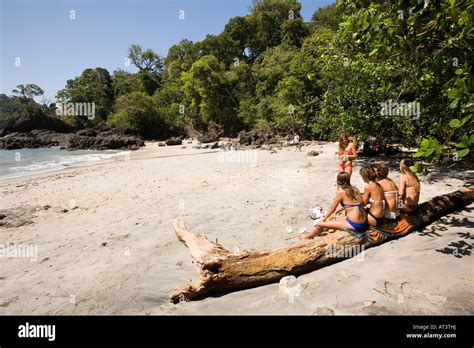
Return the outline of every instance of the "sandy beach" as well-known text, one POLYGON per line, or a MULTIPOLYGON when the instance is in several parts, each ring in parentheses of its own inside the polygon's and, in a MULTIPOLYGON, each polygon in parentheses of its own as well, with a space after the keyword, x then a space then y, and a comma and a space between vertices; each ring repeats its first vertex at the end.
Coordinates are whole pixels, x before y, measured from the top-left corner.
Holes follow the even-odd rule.
MULTIPOLYGON (((309 145, 298 151, 288 147, 273 153, 262 150, 236 153, 193 149, 191 145, 158 147, 156 143, 148 143, 145 147, 131 153, 129 157, 107 160, 32 177, 0 181, 0 210, 21 207, 52 207, 33 212, 29 223, 19 227, 0 227, 0 244, 37 245, 37 258, 0 258, 0 314, 268 314, 338 315, 343 314, 474 314, 474 266, 472 250, 473 205, 445 217, 424 229, 401 239, 365 251, 362 257, 347 260, 297 278, 297 295, 290 296, 274 284, 212 298, 173 305, 167 298, 172 289, 195 280, 198 276, 188 251, 177 239, 173 230, 173 219, 182 219, 190 231, 204 233, 230 250, 241 251, 273 248, 295 243, 298 230, 313 225, 306 215, 309 208, 316 206, 328 207, 336 191, 335 177, 337 172, 336 143, 309 145), (316 158, 305 155, 311 149, 321 153, 316 158)), ((422 177, 421 201, 459 189, 473 173, 442 172, 422 177)), ((363 190, 363 183, 358 173, 364 158, 355 161, 353 183, 363 190)), ((393 170, 389 176, 395 180, 399 173, 393 170)))

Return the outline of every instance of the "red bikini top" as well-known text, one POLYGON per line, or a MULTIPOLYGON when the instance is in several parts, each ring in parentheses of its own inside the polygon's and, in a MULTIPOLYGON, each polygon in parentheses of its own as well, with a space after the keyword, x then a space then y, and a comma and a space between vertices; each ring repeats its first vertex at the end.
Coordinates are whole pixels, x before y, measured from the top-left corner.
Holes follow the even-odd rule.
POLYGON ((352 154, 352 149, 348 150, 345 150, 341 153, 344 155, 352 155, 353 153, 352 154))

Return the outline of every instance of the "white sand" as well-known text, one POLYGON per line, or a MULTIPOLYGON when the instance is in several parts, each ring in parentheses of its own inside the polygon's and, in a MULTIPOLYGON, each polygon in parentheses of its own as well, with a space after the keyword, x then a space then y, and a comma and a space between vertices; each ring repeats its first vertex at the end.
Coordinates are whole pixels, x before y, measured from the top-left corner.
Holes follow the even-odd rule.
MULTIPOLYGON (((316 205, 328 207, 336 191, 335 178, 337 171, 336 144, 306 146, 301 153, 286 148, 275 154, 259 150, 239 158, 250 163, 230 163, 219 150, 198 150, 177 146, 163 148, 152 143, 131 154, 130 160, 113 160, 37 176, 0 182, 0 210, 28 204, 68 207, 71 202, 78 207, 66 213, 59 213, 53 209, 38 212, 33 224, 16 228, 0 228, 0 243, 31 244, 38 246, 38 261, 21 258, 0 258, 0 314, 350 314, 474 314, 473 254, 465 255, 472 245, 471 229, 474 224, 472 206, 439 221, 423 231, 366 251, 363 260, 356 258, 299 277, 297 297, 291 298, 275 284, 229 294, 221 297, 174 305, 169 302, 168 295, 173 288, 197 279, 197 274, 187 249, 175 237, 171 220, 182 218, 191 231, 204 233, 230 250, 270 249, 294 242, 294 231, 312 225, 305 212, 316 205), (458 257, 437 251, 460 241, 458 257), (324 152, 316 157, 307 157, 305 153, 312 149, 324 152), (310 161, 313 167, 302 167, 310 161)), ((423 178, 421 200, 456 190, 464 181, 444 175, 434 178, 423 178)), ((356 164, 353 183, 363 189, 356 164)))

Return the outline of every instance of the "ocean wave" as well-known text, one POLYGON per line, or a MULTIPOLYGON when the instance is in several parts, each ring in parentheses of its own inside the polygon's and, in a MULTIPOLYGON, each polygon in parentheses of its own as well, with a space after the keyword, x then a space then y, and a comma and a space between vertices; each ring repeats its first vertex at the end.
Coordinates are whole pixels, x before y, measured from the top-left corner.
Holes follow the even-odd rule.
POLYGON ((108 150, 97 153, 79 153, 74 151, 60 150, 57 149, 53 150, 38 151, 34 155, 30 155, 26 160, 18 161, 12 161, 8 156, 1 156, 4 158, 0 162, 0 178, 2 179, 20 177, 43 173, 58 170, 64 169, 70 166, 75 165, 82 164, 115 158, 126 158, 132 151, 120 151, 108 150))

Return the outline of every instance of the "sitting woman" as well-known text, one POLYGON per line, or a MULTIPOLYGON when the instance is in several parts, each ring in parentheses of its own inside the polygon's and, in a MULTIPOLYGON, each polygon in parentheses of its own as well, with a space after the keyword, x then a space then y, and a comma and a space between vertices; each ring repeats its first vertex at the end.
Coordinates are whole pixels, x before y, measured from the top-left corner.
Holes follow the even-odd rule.
POLYGON ((317 223, 317 225, 300 235, 300 239, 310 239, 320 234, 325 229, 341 229, 341 228, 359 231, 366 229, 368 225, 366 213, 363 208, 361 195, 358 189, 350 184, 350 175, 346 172, 339 172, 337 176, 337 183, 339 190, 331 206, 321 221, 317 223), (345 210, 345 217, 343 216, 336 218, 332 221, 327 221, 336 210, 339 203, 345 210))
POLYGON ((362 201, 365 206, 368 217, 368 223, 372 226, 377 226, 381 221, 384 217, 386 203, 383 189, 380 184, 376 183, 376 174, 374 168, 370 165, 366 164, 361 167, 360 174, 363 180, 366 184, 363 196, 362 201))
POLYGON ((399 178, 399 188, 398 192, 403 205, 400 210, 404 212, 411 212, 417 209, 420 195, 420 183, 418 178, 414 172, 410 168, 411 163, 406 159, 402 159, 400 162, 400 170, 401 174, 399 178))
POLYGON ((398 203, 398 189, 396 184, 389 178, 388 179, 389 168, 387 164, 382 162, 380 162, 373 165, 376 173, 376 180, 381 186, 384 191, 385 201, 386 199, 387 204, 385 208, 385 218, 390 219, 395 219, 399 216, 398 203))
POLYGON ((352 174, 352 160, 357 159, 357 151, 353 143, 350 142, 347 134, 342 134, 339 139, 339 149, 338 153, 339 165, 339 172, 344 172, 342 171, 348 172, 350 177, 352 174))

